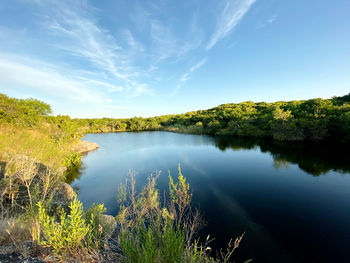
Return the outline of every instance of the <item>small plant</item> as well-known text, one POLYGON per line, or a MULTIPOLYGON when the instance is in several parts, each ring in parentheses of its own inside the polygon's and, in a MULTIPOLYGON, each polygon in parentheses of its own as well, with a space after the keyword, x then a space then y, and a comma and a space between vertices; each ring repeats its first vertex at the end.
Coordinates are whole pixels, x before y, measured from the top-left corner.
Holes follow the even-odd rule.
POLYGON ((90 226, 90 231, 88 232, 87 241, 87 245, 91 247, 100 247, 103 243, 104 240, 108 238, 108 234, 111 230, 109 225, 104 225, 101 221, 101 216, 106 210, 106 209, 103 204, 94 204, 84 213, 84 217, 86 221, 87 222, 88 222, 90 226))
POLYGON ((67 216, 64 210, 62 208, 59 222, 55 222, 55 218, 48 215, 46 211, 41 202, 38 203, 39 217, 39 221, 42 228, 43 236, 38 243, 45 247, 51 248, 56 255, 61 255, 69 251, 76 249, 81 248, 86 245, 85 240, 86 236, 92 231, 91 225, 87 224, 83 216, 83 211, 81 202, 77 200, 76 195, 75 195, 73 200, 70 204, 70 214, 67 216))
POLYGON ((64 163, 66 168, 67 166, 67 170, 74 170, 79 169, 81 165, 82 155, 76 152, 72 152, 71 154, 64 158, 64 163))
POLYGON ((190 191, 190 187, 188 183, 186 183, 186 179, 182 174, 180 164, 178 166, 178 182, 174 184, 174 181, 170 174, 170 170, 169 173, 169 190, 172 203, 170 204, 176 205, 178 209, 179 213, 179 218, 181 219, 186 209, 190 207, 190 203, 192 198, 192 194, 190 191))

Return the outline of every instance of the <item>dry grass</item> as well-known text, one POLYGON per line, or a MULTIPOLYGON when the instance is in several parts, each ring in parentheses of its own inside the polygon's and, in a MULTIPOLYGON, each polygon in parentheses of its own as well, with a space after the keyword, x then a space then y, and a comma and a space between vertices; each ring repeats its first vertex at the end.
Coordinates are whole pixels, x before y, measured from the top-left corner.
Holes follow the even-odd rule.
POLYGON ((38 160, 45 165, 56 169, 60 169, 60 167, 64 166, 64 158, 72 152, 71 146, 71 142, 56 140, 53 135, 59 130, 52 125, 47 124, 42 124, 40 128, 35 128, 35 129, 23 127, 21 128, 17 128, 5 123, 0 123, 0 161, 6 161, 15 155, 25 155, 37 160, 38 160))
POLYGON ((33 237, 31 231, 35 226, 31 220, 25 220, 22 218, 4 218, 0 220, 0 254, 5 254, 15 252, 22 254, 25 257, 34 256, 38 256, 43 252, 41 247, 34 242, 33 237))

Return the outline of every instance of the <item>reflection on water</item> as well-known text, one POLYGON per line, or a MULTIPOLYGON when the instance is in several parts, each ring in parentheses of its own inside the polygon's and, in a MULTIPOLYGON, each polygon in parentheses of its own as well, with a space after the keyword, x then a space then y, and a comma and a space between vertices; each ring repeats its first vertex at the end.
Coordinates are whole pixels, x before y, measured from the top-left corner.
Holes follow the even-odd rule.
POLYGON ((297 164, 299 168, 312 175, 317 176, 328 173, 330 171, 336 171, 342 173, 350 173, 350 168, 349 153, 346 145, 341 145, 326 143, 285 142, 283 142, 250 138, 235 138, 223 136, 215 137, 215 144, 220 150, 224 151, 228 149, 236 150, 245 149, 254 149, 258 148, 262 153, 268 153, 273 157, 276 169, 283 167, 288 167, 289 163, 293 164, 297 164))
POLYGON ((350 161, 344 147, 322 144, 311 144, 226 137, 214 137, 203 135, 189 135, 164 132, 144 132, 140 133, 90 134, 83 139, 100 144, 100 148, 84 157, 82 168, 72 184, 78 191, 79 197, 86 206, 96 203, 105 203, 109 213, 114 215, 117 213, 116 192, 117 186, 124 181, 130 169, 137 172, 137 187, 140 189, 149 174, 157 171, 163 171, 157 182, 162 194, 168 188, 167 175, 168 168, 174 176, 179 162, 193 190, 193 203, 201 211, 207 222, 201 233, 204 238, 209 233, 217 239, 211 246, 216 248, 225 246, 230 238, 246 232, 245 237, 235 259, 241 263, 242 259, 253 258, 257 262, 350 262, 350 161))

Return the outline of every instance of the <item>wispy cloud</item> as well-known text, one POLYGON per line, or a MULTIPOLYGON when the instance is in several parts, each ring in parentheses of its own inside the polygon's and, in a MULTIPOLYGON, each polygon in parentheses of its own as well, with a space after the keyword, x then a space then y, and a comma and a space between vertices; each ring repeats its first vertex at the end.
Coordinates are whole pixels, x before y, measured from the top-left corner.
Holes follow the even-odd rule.
POLYGON ((161 61, 173 56, 175 56, 178 51, 177 40, 176 38, 171 31, 169 27, 164 26, 161 22, 157 20, 153 20, 151 23, 151 33, 152 47, 151 47, 154 54, 153 55, 157 61, 161 61))
POLYGON ((192 66, 189 70, 189 71, 182 75, 181 79, 179 80, 182 82, 186 82, 189 78, 191 74, 205 64, 207 60, 207 58, 205 58, 201 60, 192 66))
POLYGON ((77 78, 70 78, 62 74, 52 65, 30 59, 14 57, 6 54, 0 54, 0 70, 3 74, 0 74, 0 83, 3 89, 10 89, 14 88, 19 89, 36 91, 53 96, 58 97, 72 101, 76 101, 92 103, 97 103, 97 104, 105 102, 102 92, 97 92, 93 87, 88 85, 89 80, 83 81, 77 78))
POLYGON ((151 43, 152 41, 151 49, 153 61, 154 64, 157 64, 166 60, 177 61, 187 56, 191 52, 198 48, 202 44, 203 40, 203 32, 198 22, 198 17, 195 12, 189 19, 188 23, 188 27, 183 31, 175 33, 176 30, 169 24, 165 23, 163 21, 155 19, 151 19, 150 21, 151 43))
POLYGON ((114 85, 106 82, 93 79, 89 79, 84 77, 79 78, 84 81, 87 84, 95 84, 99 85, 103 87, 107 87, 108 92, 120 92, 124 90, 125 88, 121 86, 114 85))
POLYGON ((59 44, 55 44, 57 48, 61 49, 75 56, 88 60, 94 66, 109 73, 113 76, 123 80, 127 80, 128 76, 116 63, 116 59, 122 59, 116 51, 122 48, 116 44, 118 42, 109 33, 101 28, 87 15, 83 16, 83 12, 78 12, 70 7, 66 6, 63 2, 55 2, 56 4, 55 9, 53 10, 53 17, 47 17, 45 25, 56 38, 56 43, 58 38, 60 39, 59 44))
POLYGON ((126 29, 123 31, 123 35, 126 42, 128 46, 139 53, 145 51, 145 48, 140 42, 136 41, 133 35, 130 30, 126 29))
POLYGON ((98 25, 89 7, 85 1, 75 1, 76 6, 67 5, 65 1, 54 1, 54 7, 51 11, 52 4, 48 7, 52 15, 45 18, 43 25, 54 38, 55 40, 54 46, 59 49, 85 62, 84 67, 88 66, 94 71, 98 70, 104 73, 108 80, 116 83, 109 90, 116 91, 121 91, 121 87, 127 87, 126 92, 133 94, 149 94, 145 92, 140 92, 140 86, 146 85, 136 79, 140 74, 133 64, 132 50, 139 53, 144 51, 143 45, 137 41, 129 30, 125 29, 122 34, 125 44, 122 48, 122 41, 118 40, 106 30, 98 25))
POLYGON ((251 6, 255 3, 255 0, 236 0, 238 1, 227 0, 224 8, 218 19, 217 23, 216 30, 210 39, 210 40, 206 47, 206 50, 210 50, 212 48, 216 45, 218 41, 227 36, 238 24, 244 16, 249 10, 251 6))
POLYGON ((207 62, 207 58, 205 58, 192 65, 189 70, 182 75, 178 83, 175 88, 171 93, 170 96, 173 96, 182 88, 183 84, 189 80, 191 75, 197 70, 201 67, 207 62))
POLYGON ((149 88, 147 84, 140 84, 136 86, 131 95, 131 97, 137 97, 144 94, 153 95, 154 95, 154 90, 150 88, 149 88))
POLYGON ((279 15, 275 14, 269 17, 269 18, 262 22, 257 25, 257 28, 263 28, 270 24, 274 23, 277 20, 278 16, 279 15))

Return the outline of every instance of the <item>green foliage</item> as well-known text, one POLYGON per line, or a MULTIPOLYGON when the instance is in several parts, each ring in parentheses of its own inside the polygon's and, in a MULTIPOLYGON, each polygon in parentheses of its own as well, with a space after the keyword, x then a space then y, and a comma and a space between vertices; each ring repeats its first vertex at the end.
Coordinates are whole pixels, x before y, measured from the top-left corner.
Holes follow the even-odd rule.
POLYGON ((185 251, 185 239, 183 231, 179 229, 174 229, 170 223, 166 223, 164 226, 160 226, 161 221, 158 221, 158 225, 152 224, 148 228, 136 227, 132 232, 124 231, 121 233, 120 240, 120 245, 125 255, 124 262, 128 262, 132 263, 137 262, 141 263, 166 262, 183 262, 185 251))
POLYGON ((191 195, 189 192, 189 186, 179 170, 179 182, 175 184, 171 178, 170 188, 172 191, 173 202, 167 207, 161 206, 159 198, 159 193, 156 187, 156 177, 150 177, 147 184, 138 196, 135 192, 135 182, 133 178, 130 180, 131 184, 129 188, 125 185, 120 187, 119 195, 120 209, 117 220, 121 226, 120 244, 124 257, 124 262, 146 262, 183 262, 187 256, 186 237, 184 225, 180 222, 185 222, 185 214, 180 215, 174 206, 175 202, 183 202, 182 205, 189 207, 191 195), (185 198, 180 195, 184 194, 185 198))
POLYGON ((4 94, 0 93, 0 121, 2 120, 17 126, 33 127, 39 124, 40 120, 45 116, 52 113, 51 107, 47 104, 38 100, 30 98, 31 99, 17 99, 8 97, 4 94))
POLYGON ((77 172, 80 167, 81 167, 82 155, 79 153, 75 152, 71 152, 69 155, 64 158, 64 166, 66 167, 66 171, 65 173, 66 177, 69 177, 70 174, 77 172))
POLYGON ((84 217, 87 223, 88 221, 90 226, 91 231, 88 233, 87 244, 91 247, 100 247, 103 245, 103 241, 104 241, 109 237, 108 235, 111 231, 113 229, 109 229, 111 226, 103 224, 102 220, 101 222, 101 217, 104 212, 106 212, 106 209, 103 204, 94 204, 84 213, 84 217))
POLYGON ((310 140, 330 140, 346 142, 350 142, 348 130, 344 128, 345 114, 350 111, 350 94, 342 97, 336 97, 332 99, 313 99, 302 101, 296 101, 267 103, 263 102, 256 103, 248 101, 236 104, 224 104, 211 109, 185 113, 185 114, 159 116, 152 118, 143 118, 137 117, 129 119, 122 119, 118 120, 105 118, 101 119, 77 120, 82 127, 91 132, 130 131, 159 130, 165 130, 184 133, 201 134, 205 133, 209 134, 260 137, 265 137, 272 138, 276 140, 289 140, 293 141, 310 140), (117 128, 119 124, 124 126, 121 128, 117 128))
POLYGON ((189 207, 191 199, 192 199, 192 195, 190 191, 190 187, 188 183, 186 183, 186 179, 182 174, 180 164, 178 166, 178 182, 174 183, 174 181, 170 174, 170 170, 169 173, 169 191, 172 203, 177 206, 181 215, 184 213, 185 209, 189 207))
POLYGON ((51 113, 51 109, 49 105, 33 99, 21 100, 10 98, 0 93, 0 119, 12 124, 33 127, 44 121, 54 125, 58 128, 51 132, 52 139, 58 143, 67 142, 79 138, 84 134, 90 132, 107 132, 130 131, 161 130, 198 134, 207 133, 207 134, 228 135, 260 137, 269 137, 278 140, 324 140, 349 141, 348 129, 343 128, 343 124, 346 119, 346 113, 350 112, 350 94, 342 97, 335 97, 331 99, 313 99, 302 101, 297 101, 266 103, 262 102, 256 103, 248 101, 236 104, 224 104, 214 108, 175 115, 167 115, 150 118, 135 117, 130 119, 114 119, 110 118, 94 119, 71 119, 67 116, 45 116, 51 113))
POLYGON ((25 107, 27 108, 27 114, 36 114, 42 116, 46 116, 53 113, 52 112, 51 106, 43 102, 36 99, 30 98, 29 99, 19 100, 19 103, 25 107))
POLYGON ((238 246, 241 239, 236 239, 235 246, 230 248, 218 260, 214 259, 209 256, 208 238, 204 245, 199 245, 199 241, 194 239, 194 235, 200 226, 200 218, 198 213, 193 213, 190 206, 192 195, 190 191, 190 187, 182 173, 179 164, 178 171, 178 179, 175 183, 169 172, 169 189, 170 201, 162 206, 160 201, 158 189, 156 187, 156 177, 150 177, 147 184, 139 195, 135 191, 135 181, 132 175, 129 185, 121 185, 119 189, 118 199, 120 203, 120 209, 116 218, 121 228, 118 240, 118 244, 122 250, 121 257, 123 262, 132 263, 138 262, 141 263, 166 263, 171 262, 175 263, 186 262, 196 263, 205 262, 227 262, 233 252, 238 246))
POLYGON ((332 100, 334 105, 342 105, 346 103, 350 103, 350 93, 346 95, 341 97, 333 97, 332 100))
POLYGON ((81 202, 77 200, 76 195, 68 208, 70 208, 70 214, 67 216, 64 210, 62 208, 59 222, 55 222, 55 217, 52 217, 47 214, 46 211, 41 202, 38 203, 39 215, 39 221, 42 228, 43 236, 39 242, 42 246, 51 248, 54 253, 62 255, 68 251, 71 251, 75 249, 81 248, 85 245, 84 240, 88 234, 92 231, 91 225, 87 224, 83 216, 83 211, 81 202))

